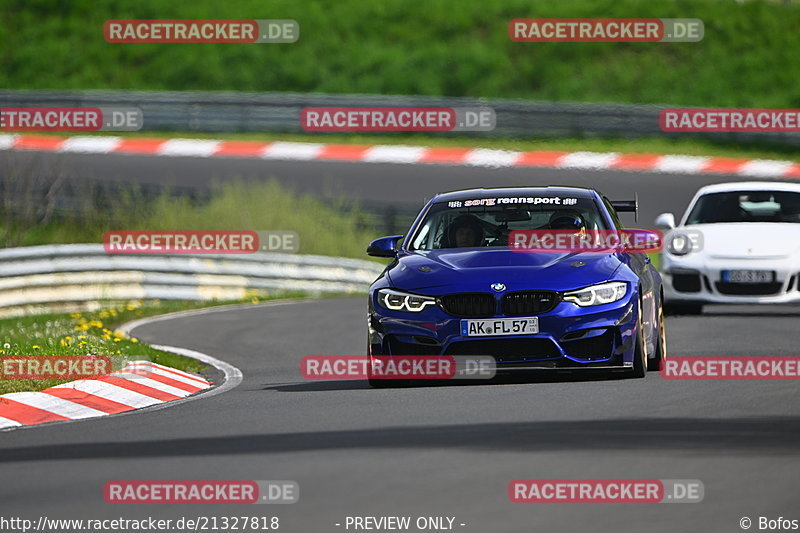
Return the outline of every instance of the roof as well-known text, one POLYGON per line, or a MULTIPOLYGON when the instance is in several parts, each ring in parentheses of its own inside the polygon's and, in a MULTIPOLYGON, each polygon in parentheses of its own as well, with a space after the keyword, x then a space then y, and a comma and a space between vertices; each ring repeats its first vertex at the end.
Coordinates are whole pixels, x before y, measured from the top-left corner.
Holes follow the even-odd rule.
POLYGON ((756 181, 752 182, 729 182, 710 185, 703 187, 698 190, 697 195, 722 192, 747 191, 763 191, 767 190, 774 191, 787 191, 800 192, 800 184, 787 182, 763 181, 756 181))
POLYGON ((579 198, 594 198, 598 193, 594 189, 577 187, 553 186, 539 186, 537 187, 514 187, 492 188, 481 188, 460 190, 442 193, 435 196, 432 201, 439 202, 458 200, 505 197, 534 196, 543 196, 547 197, 564 196, 569 196, 579 198))

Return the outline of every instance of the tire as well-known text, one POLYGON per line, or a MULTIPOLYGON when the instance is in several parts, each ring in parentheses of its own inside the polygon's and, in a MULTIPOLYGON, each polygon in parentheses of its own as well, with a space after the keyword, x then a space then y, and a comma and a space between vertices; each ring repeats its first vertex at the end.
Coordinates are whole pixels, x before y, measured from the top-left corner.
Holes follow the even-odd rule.
POLYGON ((656 350, 655 357, 648 360, 647 367, 647 371, 660 371, 665 363, 667 355, 666 336, 665 329, 664 312, 663 299, 661 299, 658 311, 658 327, 659 335, 656 344, 656 350))
POLYGON ((691 316, 702 315, 703 304, 695 303, 671 303, 669 304, 663 304, 665 314, 677 316, 682 315, 691 316))
POLYGON ((391 388, 392 386, 391 380, 381 379, 376 379, 368 378, 369 385, 373 388, 380 389, 391 388))
POLYGON ((635 340, 634 365, 631 377, 636 378, 645 378, 648 368, 647 353, 645 344, 644 325, 642 318, 642 309, 641 300, 638 300, 638 317, 637 332, 635 340))

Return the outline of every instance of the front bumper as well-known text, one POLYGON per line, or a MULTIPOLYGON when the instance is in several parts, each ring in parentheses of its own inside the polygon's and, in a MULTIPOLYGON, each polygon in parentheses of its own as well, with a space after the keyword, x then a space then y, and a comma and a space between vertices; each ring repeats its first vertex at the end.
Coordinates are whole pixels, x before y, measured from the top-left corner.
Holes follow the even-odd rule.
POLYGON ((665 302, 670 303, 768 304, 796 303, 800 301, 800 266, 788 258, 770 259, 715 258, 695 254, 679 257, 663 254, 661 263, 665 302), (726 283, 722 281, 722 270, 766 270, 775 272, 775 280, 771 283, 750 284, 746 283, 726 283))
MULTIPOLYGON (((395 312, 382 308, 372 298, 368 320, 370 355, 447 355, 490 356, 495 358, 498 372, 522 370, 625 370, 633 367, 635 326, 638 319, 636 306, 631 304, 639 297, 629 291, 625 298, 611 304, 583 308, 569 302, 561 302, 550 312, 537 315, 539 320, 539 333, 531 335, 515 335, 484 337, 462 336, 461 321, 466 319, 449 315, 436 306, 419 313, 395 312)), ((509 318, 503 314, 491 318, 509 318)))

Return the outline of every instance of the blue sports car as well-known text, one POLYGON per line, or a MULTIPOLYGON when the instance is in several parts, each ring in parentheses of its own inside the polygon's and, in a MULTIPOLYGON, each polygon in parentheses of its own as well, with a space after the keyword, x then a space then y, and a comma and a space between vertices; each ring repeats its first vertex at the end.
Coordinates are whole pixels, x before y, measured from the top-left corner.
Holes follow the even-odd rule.
MULTIPOLYGON (((498 372, 547 369, 574 371, 588 370, 619 371, 631 377, 644 377, 648 370, 658 370, 666 356, 661 277, 645 253, 615 250, 582 252, 566 251, 524 253, 509 247, 509 235, 516 230, 611 231, 623 229, 617 211, 637 211, 637 202, 612 202, 594 189, 548 186, 461 190, 437 195, 427 203, 414 221, 405 239, 400 235, 373 240, 366 252, 371 256, 394 258, 369 290, 368 351, 370 356, 492 356, 498 372)), ((370 379, 370 384, 378 388, 392 385, 386 379, 370 379)))

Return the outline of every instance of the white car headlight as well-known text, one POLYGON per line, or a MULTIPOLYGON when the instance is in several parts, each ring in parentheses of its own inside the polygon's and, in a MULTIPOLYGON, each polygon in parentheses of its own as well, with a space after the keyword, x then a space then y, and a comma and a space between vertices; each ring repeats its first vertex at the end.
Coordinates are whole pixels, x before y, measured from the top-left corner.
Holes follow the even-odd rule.
POLYGON ((627 283, 623 282, 608 282, 564 293, 562 300, 572 302, 583 307, 599 305, 611 303, 621 299, 627 294, 627 283))
POLYGON ((382 289, 378 291, 378 301, 384 308, 395 311, 400 311, 419 312, 431 305, 436 305, 436 299, 432 297, 411 294, 389 289, 382 289))

